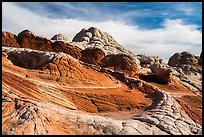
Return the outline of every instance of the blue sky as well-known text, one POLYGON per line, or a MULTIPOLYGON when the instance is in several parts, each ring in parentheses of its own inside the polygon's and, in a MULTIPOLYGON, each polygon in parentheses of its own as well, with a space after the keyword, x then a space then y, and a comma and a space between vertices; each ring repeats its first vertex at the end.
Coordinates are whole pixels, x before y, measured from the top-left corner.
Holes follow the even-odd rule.
POLYGON ((139 54, 143 53, 149 55, 158 55, 165 59, 169 58, 174 52, 188 51, 198 55, 200 54, 202 46, 202 2, 33 2, 35 3, 26 2, 7 3, 3 2, 2 7, 2 29, 6 31, 10 31, 17 34, 24 29, 28 28, 29 29, 38 35, 46 36, 48 39, 56 33, 65 33, 72 39, 75 34, 83 28, 88 28, 92 26, 97 27, 103 31, 105 31, 110 34, 121 44, 127 48, 139 54), (153 50, 151 46, 155 47, 153 50), (128 35, 124 35, 125 32, 128 35))
POLYGON ((34 3, 19 3, 18 5, 22 7, 27 9, 34 10, 39 14, 43 14, 46 16, 53 18, 74 18, 84 20, 101 21, 113 19, 116 20, 125 20, 129 23, 138 25, 142 28, 152 29, 155 28, 162 27, 161 23, 163 22, 165 18, 172 19, 183 19, 186 23, 197 24, 200 30, 202 29, 202 2, 67 2, 69 3, 61 2, 62 3, 54 2, 36 2, 34 3))

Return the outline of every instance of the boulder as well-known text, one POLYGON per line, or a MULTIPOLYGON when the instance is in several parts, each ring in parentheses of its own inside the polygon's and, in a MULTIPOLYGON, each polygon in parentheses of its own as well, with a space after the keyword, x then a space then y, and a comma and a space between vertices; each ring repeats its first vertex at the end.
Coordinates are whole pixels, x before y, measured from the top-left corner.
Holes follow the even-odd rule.
POLYGON ((8 53, 8 60, 9 58, 14 65, 28 69, 42 69, 44 67, 51 61, 54 56, 54 55, 44 53, 46 52, 42 52, 35 50, 30 51, 28 50, 20 51, 16 50, 15 52, 15 50, 8 53))
POLYGON ((183 52, 181 53, 176 53, 171 57, 170 58, 168 62, 168 65, 175 67, 183 67, 181 66, 185 64, 186 65, 194 66, 198 66, 199 59, 198 57, 194 55, 189 53, 190 52, 183 52))
POLYGON ((164 60, 162 59, 157 56, 147 56, 143 54, 138 54, 140 55, 137 55, 138 60, 140 61, 140 65, 143 67, 149 67, 151 65, 156 64, 154 63, 161 64, 166 64, 162 61, 164 60))
POLYGON ((188 52, 184 52, 180 53, 176 53, 171 57, 170 58, 168 62, 168 65, 173 67, 177 67, 182 69, 183 73, 187 75, 187 76, 194 75, 198 75, 198 73, 202 73, 201 62, 200 60, 203 60, 200 58, 202 58, 200 54, 200 57, 198 56, 196 56, 188 52))
POLYGON ((172 78, 172 70, 168 68, 167 68, 164 66, 160 64, 154 64, 150 66, 151 71, 152 69, 153 75, 156 79, 162 83, 167 84, 171 82, 172 78))
POLYGON ((84 50, 82 50, 82 55, 80 59, 80 60, 86 63, 93 64, 98 64, 100 60, 104 58, 105 54, 106 53, 102 50, 98 48, 87 48, 84 50))
POLYGON ((193 66, 197 66, 198 64, 198 60, 199 58, 198 57, 194 55, 189 53, 190 52, 182 52, 181 54, 182 56, 180 62, 181 60, 181 64, 185 64, 193 66))
POLYGON ((9 47, 15 47, 19 48, 20 47, 16 39, 17 39, 17 36, 10 32, 2 32, 2 46, 9 47))
POLYGON ((171 69, 173 70, 173 74, 180 79, 185 86, 194 91, 198 92, 202 92, 202 80, 201 82, 202 76, 202 51, 199 58, 199 56, 196 56, 188 52, 183 52, 181 53, 176 53, 169 59, 168 64, 170 67, 174 67, 171 69))

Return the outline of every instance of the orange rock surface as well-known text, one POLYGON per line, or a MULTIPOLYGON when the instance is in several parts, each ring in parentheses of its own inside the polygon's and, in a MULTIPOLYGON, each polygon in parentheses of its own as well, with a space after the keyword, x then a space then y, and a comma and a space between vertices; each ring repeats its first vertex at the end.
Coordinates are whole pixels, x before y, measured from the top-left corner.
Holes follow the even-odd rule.
POLYGON ((13 34, 14 33, 8 32, 2 32, 2 46, 9 47, 20 47, 18 43, 16 38, 18 37, 13 34))
MULTIPOLYGON (((93 52, 99 52, 102 54, 94 56, 95 60, 92 62, 86 61, 93 57, 92 55, 88 56, 89 52, 83 51, 77 47, 61 41, 57 41, 53 42, 45 38, 39 37, 29 32, 29 33, 20 33, 18 41, 21 48, 15 45, 17 43, 14 39, 13 34, 7 33, 1 33, 4 41, 1 43, 6 43, 7 37, 11 39, 10 46, 18 48, 9 48, 3 44, 2 55, 2 130, 3 134, 90 134, 99 134, 107 132, 99 130, 109 130, 101 126, 92 128, 88 126, 93 124, 97 119, 95 116, 102 116, 98 119, 105 119, 108 117, 116 120, 129 120, 135 115, 139 115, 154 109, 159 105, 164 97, 163 91, 172 96, 180 105, 182 110, 196 123, 202 125, 202 94, 194 92, 184 85, 169 72, 166 74, 172 81, 164 82, 158 81, 156 75, 149 75, 138 78, 138 69, 137 65, 129 56, 121 54, 106 56, 98 50, 93 52), (89 123, 79 119, 81 117, 88 119, 88 115, 96 118, 89 123)), ((155 133, 171 133, 158 126, 160 131, 154 129, 155 133)), ((172 103, 170 99, 166 101, 172 103)), ((179 133, 183 133, 181 130, 179 133)))

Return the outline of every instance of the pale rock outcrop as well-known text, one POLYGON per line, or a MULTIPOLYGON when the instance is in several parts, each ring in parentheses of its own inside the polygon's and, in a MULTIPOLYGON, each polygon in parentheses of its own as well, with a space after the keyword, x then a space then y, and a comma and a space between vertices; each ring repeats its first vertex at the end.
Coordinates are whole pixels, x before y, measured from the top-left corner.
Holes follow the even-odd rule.
POLYGON ((160 58, 157 56, 147 56, 143 54, 138 54, 140 55, 137 55, 138 60, 139 58, 140 64, 142 67, 149 67, 150 65, 157 64, 164 64, 162 65, 166 64, 162 61, 164 60, 160 58))
POLYGON ((93 27, 88 28, 90 29, 85 29, 85 28, 80 31, 80 32, 75 35, 72 41, 74 41, 70 44, 73 44, 81 48, 82 49, 84 49, 88 47, 93 47, 100 48, 104 51, 106 55, 113 54, 123 53, 124 54, 128 54, 128 55, 133 57, 139 66, 139 61, 136 56, 136 54, 125 48, 121 45, 115 40, 114 40, 112 36, 111 36, 107 33, 102 31, 97 28, 93 27))
POLYGON ((198 57, 194 55, 184 51, 185 52, 180 53, 176 53, 171 57, 170 58, 168 64, 168 65, 175 66, 182 66, 182 64, 187 64, 192 66, 193 65, 198 65, 198 57))
POLYGON ((160 90, 157 90, 163 94, 163 95, 162 99, 158 102, 157 101, 157 105, 152 109, 147 110, 146 112, 141 115, 137 116, 136 115, 133 119, 152 124, 157 127, 161 130, 169 134, 174 135, 185 135, 202 134, 202 127, 198 124, 193 121, 181 108, 179 104, 176 102, 172 96, 160 90))
POLYGON ((139 72, 140 78, 144 78, 145 80, 164 83, 169 83, 172 76, 175 78, 180 79, 183 84, 192 90, 202 92, 202 81, 201 83, 202 75, 202 68, 199 63, 199 57, 193 55, 188 52, 183 52, 181 53, 175 53, 169 60, 168 64, 164 63, 163 60, 156 56, 146 56, 142 54, 138 55, 137 56, 140 61, 140 66, 139 72))
POLYGON ((171 69, 165 68, 167 67, 160 64, 154 64, 150 66, 151 71, 152 69, 153 76, 159 84, 160 82, 163 83, 167 84, 171 82, 172 77, 172 73, 171 69))
POLYGON ((69 42, 71 40, 68 38, 69 37, 63 34, 60 33, 55 35, 51 38, 51 40, 58 41, 62 41, 69 42))
POLYGON ((202 67, 200 63, 199 63, 202 57, 202 52, 200 56, 200 57, 194 55, 188 52, 184 52, 180 53, 176 53, 171 57, 170 58, 168 62, 169 67, 173 72, 173 74, 179 78, 182 82, 185 85, 191 89, 195 91, 203 92, 202 91, 202 67))
POLYGON ((164 60, 162 59, 157 56, 147 56, 143 54, 139 54, 138 56, 137 54, 137 57, 140 63, 139 68, 139 74, 142 75, 148 75, 152 73, 152 70, 150 68, 151 65, 157 64, 161 64, 162 66, 166 66, 166 63, 162 61, 164 60))
POLYGON ((192 74, 190 73, 196 72, 201 73, 201 68, 199 64, 199 57, 189 53, 190 52, 184 52, 180 53, 176 53, 171 57, 170 58, 168 62, 168 65, 174 67, 178 67, 182 69, 185 74, 190 75, 192 74))
POLYGON ((14 48, 7 47, 9 48, 7 48, 5 47, 1 50, 4 52, 8 52, 8 59, 10 59, 12 63, 18 66, 29 69, 41 69, 51 61, 56 55, 55 53, 49 52, 51 53, 41 51, 28 49, 24 48, 18 48, 20 49, 14 48))
POLYGON ((137 56, 140 61, 140 65, 141 67, 139 72, 140 78, 143 78, 148 81, 153 81, 157 83, 161 83, 166 84, 170 83, 172 78, 172 70, 168 68, 167 64, 164 61, 163 63, 163 59, 162 59, 157 56, 146 56, 143 54, 139 54, 141 55, 137 55, 137 56))

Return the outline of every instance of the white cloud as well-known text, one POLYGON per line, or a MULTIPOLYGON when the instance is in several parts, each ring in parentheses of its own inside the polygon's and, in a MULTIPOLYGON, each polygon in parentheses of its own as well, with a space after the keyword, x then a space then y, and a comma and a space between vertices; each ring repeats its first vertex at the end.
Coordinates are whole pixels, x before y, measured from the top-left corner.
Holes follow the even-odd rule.
POLYGON ((200 55, 202 48, 202 33, 196 29, 197 27, 196 25, 192 25, 186 24, 180 19, 174 20, 166 19, 163 24, 162 28, 147 30, 142 29, 137 26, 129 25, 125 21, 109 20, 101 22, 88 21, 84 21, 75 19, 54 19, 43 16, 35 13, 26 9, 19 7, 13 3, 8 3, 2 2, 2 17, 3 31, 10 31, 17 35, 20 32, 25 29, 29 29, 37 35, 44 36, 50 38, 57 33, 62 33, 68 35, 72 39, 76 33, 77 33, 83 28, 88 28, 92 26, 97 27, 103 31, 108 33, 122 45, 138 54, 142 54, 158 56, 166 60, 176 52, 188 51, 196 55, 200 55))

